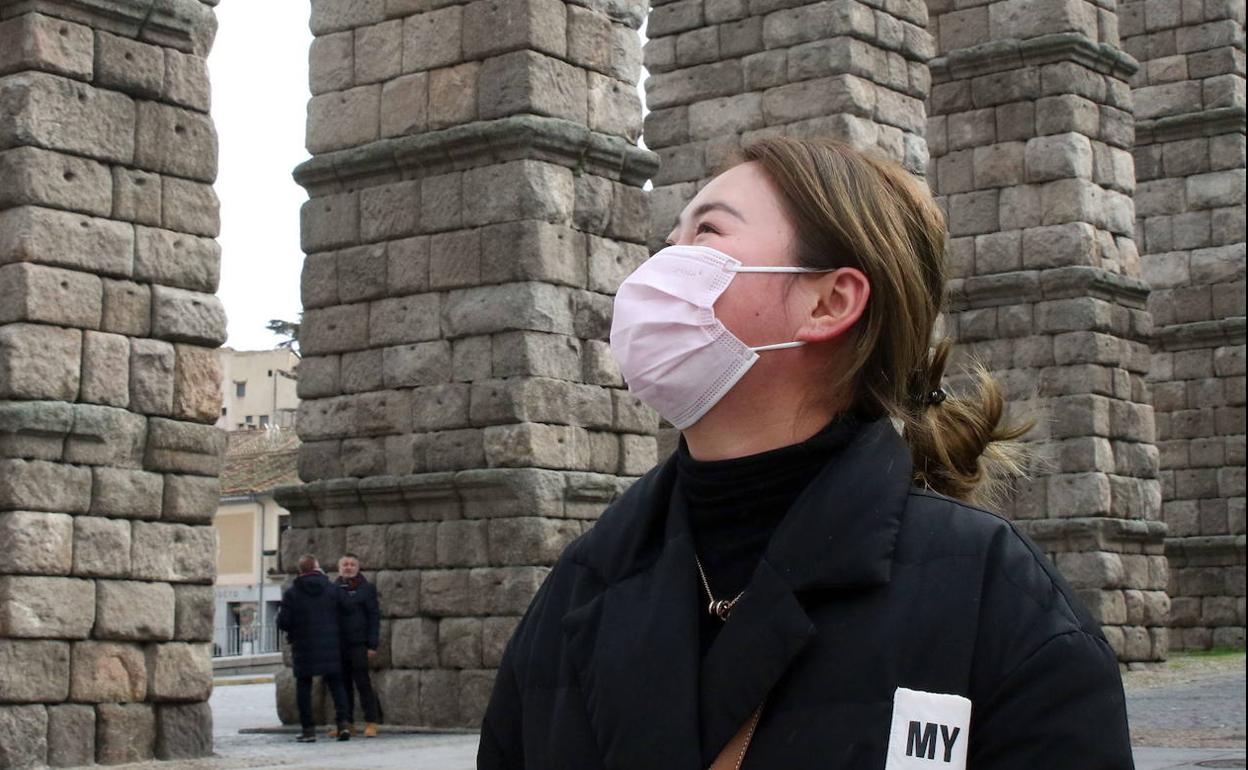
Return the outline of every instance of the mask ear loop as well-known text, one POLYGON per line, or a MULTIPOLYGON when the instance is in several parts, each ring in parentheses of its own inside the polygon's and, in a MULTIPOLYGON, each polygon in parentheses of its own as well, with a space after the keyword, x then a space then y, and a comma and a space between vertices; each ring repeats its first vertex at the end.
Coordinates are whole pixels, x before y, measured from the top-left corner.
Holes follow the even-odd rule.
MULTIPOLYGON (((824 273, 835 272, 838 268, 821 269, 792 266, 729 266, 731 272, 746 273, 824 273)), ((775 350, 790 349, 804 346, 808 343, 801 341, 792 341, 794 342, 780 343, 754 347, 748 349, 754 353, 775 350)))

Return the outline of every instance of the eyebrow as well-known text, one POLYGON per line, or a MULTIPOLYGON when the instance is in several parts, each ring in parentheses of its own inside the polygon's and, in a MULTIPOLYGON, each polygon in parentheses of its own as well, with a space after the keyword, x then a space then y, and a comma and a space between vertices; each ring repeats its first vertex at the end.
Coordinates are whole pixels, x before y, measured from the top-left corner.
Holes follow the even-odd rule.
MULTIPOLYGON (((721 210, 736 218, 744 223, 746 221, 742 214, 726 203, 717 201, 711 201, 699 205, 691 214, 691 219, 695 219, 711 211, 717 210, 721 210)), ((679 228, 683 219, 678 216, 672 229, 674 230, 679 228)))

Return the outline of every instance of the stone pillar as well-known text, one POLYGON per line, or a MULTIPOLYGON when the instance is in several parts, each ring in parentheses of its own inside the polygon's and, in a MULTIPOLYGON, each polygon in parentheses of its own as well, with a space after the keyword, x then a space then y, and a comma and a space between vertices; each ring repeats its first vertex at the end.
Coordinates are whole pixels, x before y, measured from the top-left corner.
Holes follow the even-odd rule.
POLYGON ((225 315, 215 295, 219 268, 217 202, 211 185, 216 175, 216 149, 205 60, 216 26, 209 4, 193 0, 0 0, 0 673, 0 768, 77 765, 202 756, 211 753, 211 636, 215 545, 211 522, 218 498, 217 475, 225 436, 211 426, 219 411, 216 351, 225 336, 225 315))
MULTIPOLYGON (((614 287, 647 256, 648 210, 641 186, 656 167, 653 155, 636 147, 642 117, 637 89, 643 1, 501 0, 449 3, 314 0, 307 144, 314 157, 295 172, 311 197, 303 211, 303 317, 299 390, 300 475, 308 483, 279 491, 278 501, 293 514, 281 548, 287 571, 302 552, 315 553, 329 570, 344 551, 356 552, 381 591, 383 622, 378 687, 387 722, 430 726, 478 726, 507 637, 563 547, 582 533, 608 502, 656 461, 657 417, 626 392, 607 345, 614 287)), ((279 709, 286 721, 296 720, 289 669, 279 679, 279 709)))
POLYGON ((929 177, 948 211, 951 239, 952 296, 949 328, 964 352, 980 358, 1008 388, 1013 413, 1040 418, 1030 438, 1039 460, 1006 512, 1042 546, 1099 619, 1122 662, 1161 661, 1167 652, 1167 575, 1153 412, 1147 382, 1151 320, 1133 232, 1133 117, 1128 80, 1137 64, 1120 50, 1115 3, 1080 0, 996 0, 970 7, 948 0, 930 2, 940 55, 933 61, 928 140, 934 157, 929 177))
POLYGON ((873 148, 921 174, 927 162, 924 101, 930 88, 927 62, 935 50, 926 28, 928 13, 924 0, 897 0, 893 2, 760 0, 653 0, 644 60, 652 76, 645 82, 649 111, 645 123, 645 142, 663 159, 652 192, 651 247, 660 247, 681 209, 731 152, 754 138, 770 135, 838 138, 860 148, 873 148))
POLYGON ((1142 65, 1132 82, 1136 116, 1136 212, 1144 275, 1153 288, 1148 305, 1154 319, 1152 384, 1157 424, 1171 582, 1171 646, 1177 649, 1203 649, 1212 646, 1244 646, 1245 606, 1245 164, 1244 1, 1197 3, 1126 2, 1121 9, 1123 45, 1142 65))

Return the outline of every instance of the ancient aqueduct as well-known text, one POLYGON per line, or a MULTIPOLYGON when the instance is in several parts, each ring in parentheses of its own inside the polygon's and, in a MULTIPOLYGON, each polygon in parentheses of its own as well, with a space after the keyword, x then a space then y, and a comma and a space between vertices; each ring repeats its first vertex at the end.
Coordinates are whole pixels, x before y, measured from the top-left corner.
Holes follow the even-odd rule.
MULTIPOLYGON (((280 495, 295 520, 282 554, 358 552, 376 570, 386 602, 379 686, 388 721, 433 726, 473 725, 481 713, 505 639, 559 551, 659 455, 659 421, 624 391, 606 345, 612 293, 722 156, 745 140, 774 133, 835 136, 882 152, 925 174, 949 213, 954 281, 947 327, 1008 384, 1020 407, 1044 416, 1034 440, 1046 463, 1008 508, 1088 600, 1124 664, 1162 660, 1169 649, 1244 644, 1245 2, 1240 0, 312 0, 307 147, 314 157, 294 172, 311 197, 303 209, 301 485, 280 495), (637 30, 647 18, 648 115, 644 121, 636 87, 644 57, 637 30)), ((198 756, 209 752, 214 512, 221 452, 214 350, 226 337, 218 286, 216 147, 205 58, 213 41, 215 0, 0 0, 0 736, 0 768, 198 756)), ((294 694, 282 676, 278 709, 290 721, 294 694)))

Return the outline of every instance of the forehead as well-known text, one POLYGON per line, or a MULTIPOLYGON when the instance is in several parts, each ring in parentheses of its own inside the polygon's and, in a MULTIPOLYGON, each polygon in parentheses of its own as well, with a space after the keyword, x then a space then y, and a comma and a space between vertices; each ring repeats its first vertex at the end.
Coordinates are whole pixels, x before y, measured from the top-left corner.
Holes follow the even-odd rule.
POLYGON ((760 165, 754 162, 746 162, 734 166, 710 180, 686 206, 681 215, 682 219, 688 217, 702 205, 717 202, 725 203, 740 212, 748 222, 763 216, 773 216, 781 213, 780 201, 773 184, 760 165))

